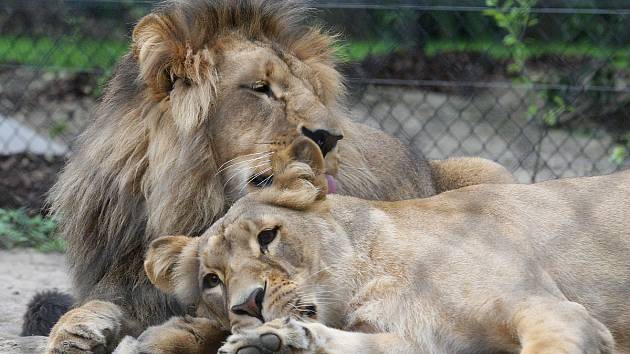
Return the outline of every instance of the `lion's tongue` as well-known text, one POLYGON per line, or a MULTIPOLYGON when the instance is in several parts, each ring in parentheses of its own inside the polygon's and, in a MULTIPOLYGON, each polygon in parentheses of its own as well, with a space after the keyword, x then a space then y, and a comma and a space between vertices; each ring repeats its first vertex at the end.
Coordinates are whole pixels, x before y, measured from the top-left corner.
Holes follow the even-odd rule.
POLYGON ((328 185, 328 194, 335 194, 337 189, 336 182, 333 176, 327 174, 326 177, 328 185))

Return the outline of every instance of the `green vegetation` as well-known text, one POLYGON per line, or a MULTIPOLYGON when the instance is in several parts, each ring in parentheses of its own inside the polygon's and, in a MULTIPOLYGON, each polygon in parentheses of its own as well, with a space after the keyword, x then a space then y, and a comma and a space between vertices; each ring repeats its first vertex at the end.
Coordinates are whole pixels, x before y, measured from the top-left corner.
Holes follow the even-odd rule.
MULTIPOLYGON (((514 77, 513 81, 530 88, 536 83, 570 82, 569 74, 558 73, 546 76, 546 82, 533 81, 524 65, 529 58, 550 54, 566 57, 575 57, 597 59, 603 63, 592 72, 592 82, 599 85, 611 87, 615 86, 615 72, 628 68, 630 61, 630 48, 614 47, 597 44, 591 40, 566 44, 556 42, 542 43, 540 39, 534 41, 526 36, 528 29, 539 24, 538 17, 532 10, 538 0, 485 0, 489 9, 482 12, 493 19, 496 26, 504 31, 505 35, 500 46, 486 46, 488 54, 508 60, 507 71, 514 77)), ((537 119, 551 127, 556 126, 563 114, 576 111, 567 97, 567 93, 557 89, 545 89, 541 90, 529 90, 527 96, 527 119, 537 119)), ((621 165, 630 155, 630 135, 626 132, 616 132, 617 144, 609 158, 611 162, 621 165)), ((602 107, 608 105, 607 99, 597 92, 585 92, 594 103, 602 107)), ((625 109, 630 102, 618 102, 619 109, 625 109)), ((602 28, 596 28, 600 35, 602 28)), ((477 42, 477 49, 482 49, 477 42)), ((573 20, 579 18, 574 16, 573 20)))
POLYGON ((122 54, 126 52, 128 45, 122 42, 85 39, 62 38, 55 40, 48 38, 40 38, 0 36, 0 63, 11 63, 23 65, 43 66, 49 70, 62 69, 88 70, 97 68, 104 69, 111 68, 122 54))
POLYGON ((344 62, 360 61, 369 55, 383 55, 391 53, 393 51, 400 49, 400 45, 398 43, 385 41, 352 41, 341 45, 339 49, 339 54, 344 62))
POLYGON ((615 147, 610 157, 610 161, 618 165, 622 165, 626 159, 630 158, 630 134, 626 134, 620 138, 618 143, 615 147))
MULTIPOLYGON (((128 43, 112 41, 100 41, 88 39, 81 39, 63 38, 55 41, 49 38, 39 38, 0 36, 0 63, 11 63, 25 65, 42 66, 49 70, 63 69, 84 70, 91 70, 97 68, 109 72, 116 62, 128 49, 128 43)), ((352 41, 341 45, 339 51, 344 61, 358 61, 364 59, 368 54, 377 55, 387 54, 399 47, 397 43, 382 41, 352 41)))
POLYGON ((24 209, 4 209, 0 208, 0 248, 5 249, 9 249, 19 247, 32 247, 44 252, 64 252, 65 247, 63 241, 56 232, 57 224, 54 219, 43 217, 41 215, 29 216, 24 209))
MULTIPOLYGON (((505 59, 508 59, 507 72, 514 77, 513 81, 531 89, 536 82, 530 76, 526 69, 525 63, 533 54, 541 51, 541 46, 532 46, 530 42, 526 40, 525 35, 528 28, 535 26, 539 23, 537 17, 531 11, 537 0, 507 0, 500 2, 496 0, 486 0, 486 4, 489 8, 482 12, 495 20, 496 26, 505 32, 500 49, 494 49, 495 54, 500 53, 506 55, 505 59)), ((557 124, 559 118, 563 113, 572 111, 573 107, 567 104, 565 99, 555 90, 529 90, 527 96, 527 119, 537 119, 549 126, 553 126, 557 124)), ((549 47, 558 49, 558 45, 549 47)))
POLYGON ((69 127, 68 120, 64 118, 65 119, 54 120, 51 127, 49 128, 48 133, 51 138, 56 138, 62 135, 67 131, 69 127))
POLYGON ((486 4, 489 8, 483 11, 484 14, 494 19, 496 26, 508 33, 503 38, 503 43, 509 51, 511 62, 508 66, 508 72, 513 73, 520 73, 524 70, 526 57, 526 45, 523 39, 525 32, 528 28, 538 24, 538 20, 531 12, 532 7, 536 4, 537 0, 507 0, 500 2, 497 0, 486 0, 486 4))
MULTIPOLYGON (((588 42, 573 43, 555 42, 527 41, 527 46, 523 48, 523 55, 525 59, 531 59, 546 56, 558 56, 570 58, 586 58, 602 60, 611 60, 617 69, 625 69, 630 67, 630 47, 617 48, 588 42)), ((453 40, 437 40, 429 41, 424 48, 424 52, 429 56, 433 56, 445 53, 461 52, 468 53, 484 54, 493 59, 498 60, 510 60, 512 57, 512 52, 510 48, 501 43, 491 39, 465 40, 453 40)))

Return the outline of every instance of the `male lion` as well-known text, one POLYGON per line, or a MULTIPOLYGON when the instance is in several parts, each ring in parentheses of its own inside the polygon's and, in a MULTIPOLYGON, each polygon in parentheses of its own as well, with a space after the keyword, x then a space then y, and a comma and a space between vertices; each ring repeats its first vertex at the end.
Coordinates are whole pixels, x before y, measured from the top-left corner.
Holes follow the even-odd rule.
POLYGON ((302 134, 316 142, 325 156, 325 169, 331 191, 370 199, 393 200, 430 196, 439 191, 482 181, 495 182, 512 181, 512 176, 496 164, 483 160, 434 161, 432 171, 424 159, 416 159, 402 144, 390 136, 347 119, 342 80, 334 65, 332 37, 303 23, 304 9, 294 1, 230 0, 172 0, 163 4, 134 27, 132 51, 122 59, 89 128, 82 136, 75 152, 51 193, 52 208, 61 220, 61 231, 67 242, 69 263, 80 307, 65 314, 52 330, 48 351, 112 349, 123 334, 134 334, 146 327, 187 311, 177 301, 156 291, 142 271, 143 256, 149 242, 158 236, 171 233, 201 234, 236 200, 248 192, 272 182, 271 155, 302 134))
MULTIPOLYGON (((327 195, 323 158, 314 143, 302 137, 291 149, 294 161, 279 162, 273 187, 251 194, 236 202, 223 218, 216 222, 202 237, 166 236, 152 242, 144 268, 154 285, 203 313, 221 303, 228 312, 233 333, 218 353, 477 353, 577 354, 630 353, 630 217, 630 170, 603 177, 565 179, 529 185, 473 186, 422 199, 394 202, 368 201, 346 196, 327 195)), ((141 352, 149 347, 158 352, 181 336, 169 329, 174 325, 187 327, 188 336, 198 319, 188 318, 150 329, 134 345, 141 352)), ((118 352, 127 353, 134 339, 126 339, 118 352)))

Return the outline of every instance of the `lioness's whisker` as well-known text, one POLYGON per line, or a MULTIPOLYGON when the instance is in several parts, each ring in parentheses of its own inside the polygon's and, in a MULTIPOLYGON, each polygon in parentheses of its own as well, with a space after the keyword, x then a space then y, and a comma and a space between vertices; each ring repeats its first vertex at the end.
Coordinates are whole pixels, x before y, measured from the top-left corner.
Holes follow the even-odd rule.
MULTIPOLYGON (((315 290, 314 294, 313 292, 307 293, 304 292, 299 289, 296 289, 296 291, 300 296, 300 298, 302 298, 306 300, 309 300, 309 302, 325 304, 328 303, 328 304, 337 302, 340 301, 336 298, 338 297, 331 296, 327 296, 317 290, 315 290)), ((335 294, 338 292, 332 292, 331 293, 335 294)))
POLYGON ((324 267, 318 271, 308 275, 304 280, 304 281, 311 280, 315 277, 326 271, 328 271, 331 267, 332 269, 332 265, 330 265, 325 267, 324 267))

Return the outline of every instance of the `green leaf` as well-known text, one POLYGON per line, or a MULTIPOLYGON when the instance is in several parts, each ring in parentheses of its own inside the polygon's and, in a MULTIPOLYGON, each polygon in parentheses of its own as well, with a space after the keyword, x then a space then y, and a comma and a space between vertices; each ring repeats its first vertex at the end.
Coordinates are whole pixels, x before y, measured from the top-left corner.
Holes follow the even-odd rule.
POLYGON ((506 36, 505 36, 503 40, 503 41, 506 45, 510 46, 514 45, 517 41, 517 39, 514 35, 510 34, 506 36))
POLYGON ((613 150, 609 159, 609 160, 617 165, 622 165, 627 157, 629 156, 629 152, 627 147, 626 146, 618 145, 613 150))
POLYGON ((564 99, 560 96, 556 95, 552 97, 553 104, 554 102, 557 106, 564 107, 565 105, 564 99))

